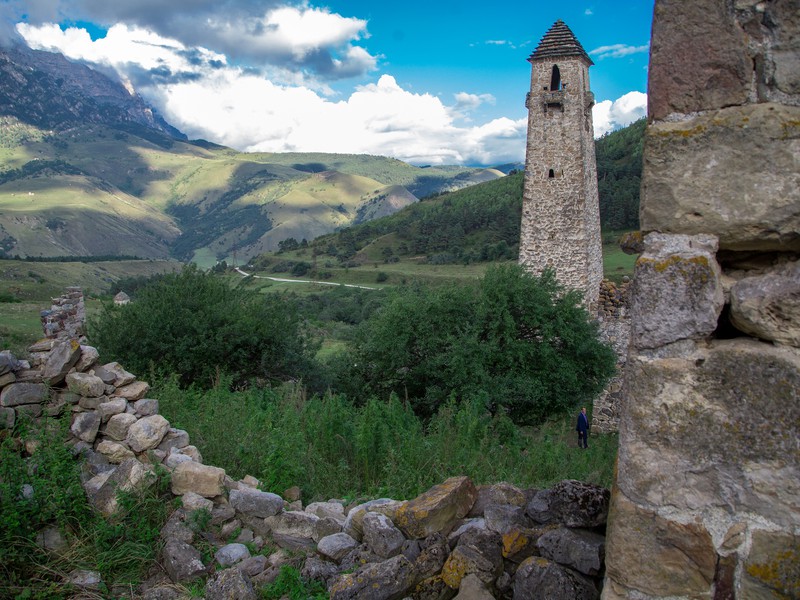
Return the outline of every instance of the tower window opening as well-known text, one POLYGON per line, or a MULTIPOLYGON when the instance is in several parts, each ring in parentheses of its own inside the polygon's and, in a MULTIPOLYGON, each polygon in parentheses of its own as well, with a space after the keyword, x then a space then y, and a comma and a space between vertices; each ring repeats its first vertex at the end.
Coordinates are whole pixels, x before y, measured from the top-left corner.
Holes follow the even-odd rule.
POLYGON ((563 89, 559 67, 557 65, 553 65, 552 70, 550 86, 550 91, 557 91, 563 89))
POLYGON ((555 173, 553 169, 550 169, 548 173, 548 178, 555 178, 555 173))

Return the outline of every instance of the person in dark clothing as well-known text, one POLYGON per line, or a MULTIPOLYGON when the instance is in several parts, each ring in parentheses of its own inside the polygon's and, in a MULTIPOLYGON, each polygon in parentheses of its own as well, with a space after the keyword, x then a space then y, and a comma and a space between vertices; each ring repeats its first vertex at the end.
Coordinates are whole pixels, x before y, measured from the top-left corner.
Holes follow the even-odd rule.
POLYGON ((589 425, 588 418, 586 414, 586 408, 583 406, 577 420, 576 430, 578 433, 578 447, 588 448, 588 439, 589 425))

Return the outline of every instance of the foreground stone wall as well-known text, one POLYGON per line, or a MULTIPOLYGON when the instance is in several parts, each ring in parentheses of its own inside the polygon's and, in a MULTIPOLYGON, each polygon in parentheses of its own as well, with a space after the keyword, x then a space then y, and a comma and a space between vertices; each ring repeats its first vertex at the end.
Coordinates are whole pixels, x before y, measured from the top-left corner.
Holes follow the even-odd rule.
MULTIPOLYGON (((181 507, 172 514, 162 532, 164 545, 159 568, 135 593, 128 589, 110 590, 113 597, 158 600, 189 597, 180 585, 206 577, 205 599, 257 599, 257 588, 274 580, 283 564, 299 566, 304 576, 325 582, 333 600, 362 599, 476 600, 498 598, 521 600, 545 596, 550 600, 599 599, 605 560, 605 529, 610 492, 597 486, 566 480, 546 490, 522 489, 507 483, 476 487, 467 477, 452 477, 412 500, 381 499, 349 503, 338 499, 303 504, 300 490, 265 491, 259 481, 249 476, 234 481, 222 468, 204 464, 199 450, 190 444, 188 432, 173 427, 159 412, 158 399, 149 398, 150 386, 116 363, 101 363, 98 351, 81 340, 62 336, 40 340, 29 349, 30 361, 18 361, 8 352, 0 353, 0 429, 12 429, 21 419, 69 418, 72 449, 82 460, 82 480, 91 504, 105 516, 112 517, 118 509, 117 491, 141 488, 153 484, 155 464, 170 470, 172 494, 181 498, 181 507), (193 514, 208 510, 209 527, 198 532, 193 514), (213 556, 202 555, 211 547, 213 556)), ((67 574, 67 580, 93 598, 103 584, 100 572, 79 570, 67 574)), ((53 527, 39 532, 42 551, 57 553, 69 551, 70 540, 53 527)), ((55 299, 51 315, 56 323, 72 318, 79 290, 71 289, 62 301, 55 299)), ((25 449, 35 461, 35 445, 25 449)))
POLYGON ((625 374, 618 467, 610 511, 605 599, 706 598, 711 599, 800 598, 800 256, 800 1, 657 0, 654 14, 649 87, 649 124, 645 139, 641 218, 645 248, 636 265, 631 303, 632 334, 625 374))

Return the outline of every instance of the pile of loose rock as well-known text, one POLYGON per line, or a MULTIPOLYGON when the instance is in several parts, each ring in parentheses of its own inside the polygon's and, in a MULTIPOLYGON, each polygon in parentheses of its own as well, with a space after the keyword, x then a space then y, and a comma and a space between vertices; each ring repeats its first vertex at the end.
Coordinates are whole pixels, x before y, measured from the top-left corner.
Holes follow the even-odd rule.
MULTIPOLYGON (((338 500, 303 505, 297 487, 279 495, 264 490, 252 476, 235 482, 220 468, 203 464, 199 450, 190 444, 187 432, 172 427, 158 412, 158 400, 147 398, 150 386, 115 363, 99 364, 97 349, 70 339, 44 339, 30 348, 31 361, 18 361, 8 352, 0 353, 0 428, 12 428, 20 418, 69 417, 74 453, 82 457, 83 485, 91 502, 106 517, 117 511, 117 492, 147 486, 158 463, 170 471, 172 493, 181 497, 181 507, 173 513, 161 534, 165 542, 161 562, 162 570, 143 585, 139 596, 153 600, 183 597, 176 585, 206 578, 205 598, 256 598, 256 588, 273 581, 287 561, 301 567, 303 576, 325 582, 332 599, 383 599, 598 598, 604 571, 604 536, 609 490, 575 481, 564 481, 547 490, 523 490, 506 483, 477 487, 466 477, 451 478, 410 501, 383 499, 351 504, 338 500)), ((89 589, 103 585, 99 573, 80 571, 70 575, 72 584, 89 589)), ((54 529, 41 533, 42 548, 55 552, 65 544, 54 529)))
POLYGON ((599 317, 613 317, 618 318, 625 315, 628 305, 630 282, 629 278, 626 276, 619 285, 612 281, 608 280, 602 280, 600 287, 597 313, 599 317))

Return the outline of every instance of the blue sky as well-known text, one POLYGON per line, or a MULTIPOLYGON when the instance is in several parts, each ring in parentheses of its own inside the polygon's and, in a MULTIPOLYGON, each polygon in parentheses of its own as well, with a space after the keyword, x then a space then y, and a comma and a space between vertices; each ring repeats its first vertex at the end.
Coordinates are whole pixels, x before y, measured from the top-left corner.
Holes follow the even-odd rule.
POLYGON ((324 3, 271 0, 130 0, 122 3, 103 0, 6 0, 0 7, 5 37, 19 36, 33 48, 60 52, 119 78, 191 138, 200 137, 247 151, 299 151, 360 152, 393 156, 417 164, 494 164, 523 160, 527 114, 523 104, 531 71, 526 59, 555 20, 564 20, 596 63, 589 72, 596 99, 595 130, 598 135, 644 116, 649 36, 654 0, 532 2, 406 1, 397 3, 337 0, 324 3))

